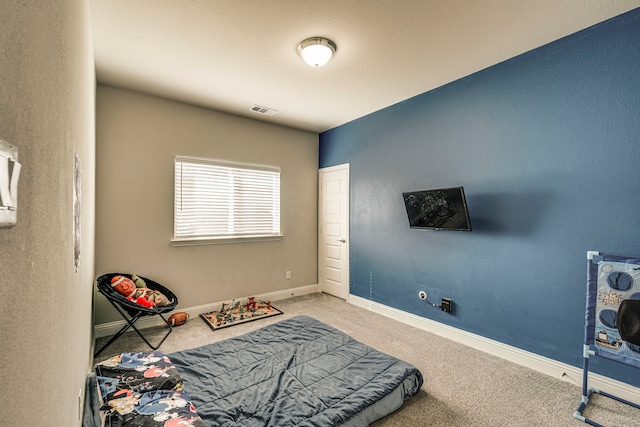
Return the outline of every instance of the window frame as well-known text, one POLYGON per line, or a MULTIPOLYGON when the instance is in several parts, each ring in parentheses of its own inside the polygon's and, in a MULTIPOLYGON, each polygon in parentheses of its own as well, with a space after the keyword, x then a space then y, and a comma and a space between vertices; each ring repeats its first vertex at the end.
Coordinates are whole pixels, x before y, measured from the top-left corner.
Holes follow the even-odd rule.
POLYGON ((283 236, 282 231, 282 220, 281 169, 278 167, 245 163, 234 162, 177 155, 174 159, 174 173, 173 180, 174 184, 173 235, 171 242, 171 246, 186 246, 254 242, 273 241, 282 240, 283 236), (278 174, 278 228, 277 233, 251 234, 200 235, 198 236, 176 236, 177 226, 178 202, 179 197, 178 192, 178 179, 177 174, 179 163, 197 164, 230 169, 239 169, 252 171, 273 172, 278 174))

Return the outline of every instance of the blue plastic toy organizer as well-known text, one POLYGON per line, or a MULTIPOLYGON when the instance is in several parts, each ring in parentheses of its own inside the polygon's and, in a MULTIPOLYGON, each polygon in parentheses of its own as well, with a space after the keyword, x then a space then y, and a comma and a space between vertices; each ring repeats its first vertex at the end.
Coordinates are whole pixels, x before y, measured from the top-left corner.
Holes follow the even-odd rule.
POLYGON ((588 265, 584 347, 583 345, 583 370, 582 401, 574 414, 575 418, 593 426, 604 426, 583 416, 582 413, 586 407, 592 394, 596 393, 639 409, 640 405, 588 386, 589 358, 595 356, 613 360, 640 369, 640 257, 600 253, 596 251, 589 251, 587 255, 588 265))

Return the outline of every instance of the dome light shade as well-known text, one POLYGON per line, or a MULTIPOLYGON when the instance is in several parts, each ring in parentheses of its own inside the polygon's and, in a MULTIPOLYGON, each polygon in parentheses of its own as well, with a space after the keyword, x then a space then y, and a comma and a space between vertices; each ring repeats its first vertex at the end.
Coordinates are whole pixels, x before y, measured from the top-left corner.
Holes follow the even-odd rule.
POLYGON ((320 67, 326 64, 332 57, 336 51, 337 47, 335 43, 328 39, 320 37, 312 37, 301 42, 298 47, 298 51, 299 53, 306 63, 313 67, 320 67))

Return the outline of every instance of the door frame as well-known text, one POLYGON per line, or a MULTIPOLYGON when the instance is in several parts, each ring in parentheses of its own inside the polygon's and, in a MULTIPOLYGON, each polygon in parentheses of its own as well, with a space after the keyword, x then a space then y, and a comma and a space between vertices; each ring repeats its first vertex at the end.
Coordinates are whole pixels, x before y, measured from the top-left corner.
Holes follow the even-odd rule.
POLYGON ((320 232, 322 224, 322 191, 321 186, 323 182, 322 175, 326 172, 332 172, 340 170, 346 170, 346 181, 345 185, 346 197, 346 203, 345 210, 346 214, 345 225, 345 270, 346 290, 345 301, 349 303, 350 291, 350 162, 338 165, 318 169, 318 230, 317 228, 318 251, 317 263, 319 290, 323 292, 322 284, 320 280, 321 260, 321 236, 320 232))

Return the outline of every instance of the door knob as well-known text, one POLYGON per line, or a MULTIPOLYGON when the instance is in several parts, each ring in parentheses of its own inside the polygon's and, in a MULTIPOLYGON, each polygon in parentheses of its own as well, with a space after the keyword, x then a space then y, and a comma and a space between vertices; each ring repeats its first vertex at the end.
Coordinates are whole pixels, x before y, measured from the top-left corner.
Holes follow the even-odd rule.
POLYGON ((344 243, 347 241, 344 239, 339 239, 336 241, 344 243))

